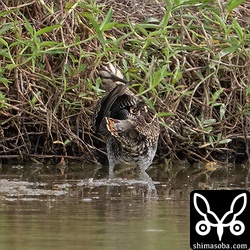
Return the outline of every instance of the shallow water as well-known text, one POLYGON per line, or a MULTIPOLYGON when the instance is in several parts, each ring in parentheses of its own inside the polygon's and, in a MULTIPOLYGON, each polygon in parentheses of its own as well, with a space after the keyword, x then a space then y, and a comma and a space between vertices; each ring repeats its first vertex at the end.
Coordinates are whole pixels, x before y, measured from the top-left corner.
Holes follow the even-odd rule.
POLYGON ((26 173, 27 168, 20 166, 18 171, 12 172, 2 172, 0 176, 0 249, 23 249, 27 250, 54 249, 136 249, 176 249, 181 250, 190 249, 189 244, 189 194, 193 189, 202 188, 240 188, 249 189, 249 167, 243 166, 218 166, 214 169, 207 165, 188 166, 184 164, 170 166, 154 166, 149 171, 149 175, 153 178, 157 193, 156 197, 148 196, 147 183, 134 179, 130 172, 122 175, 113 180, 108 180, 103 169, 88 166, 91 171, 82 171, 68 174, 66 179, 59 175, 43 173, 32 177, 26 173))

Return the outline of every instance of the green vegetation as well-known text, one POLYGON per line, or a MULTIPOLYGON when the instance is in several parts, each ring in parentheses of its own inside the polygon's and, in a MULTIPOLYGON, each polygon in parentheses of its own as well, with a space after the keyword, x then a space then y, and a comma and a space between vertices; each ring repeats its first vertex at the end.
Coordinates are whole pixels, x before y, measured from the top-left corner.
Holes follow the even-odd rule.
POLYGON ((31 158, 43 160, 50 158, 77 159, 88 162, 101 162, 99 155, 105 155, 105 144, 91 129, 93 106, 103 93, 97 69, 104 63, 111 62, 122 70, 125 77, 132 82, 132 88, 152 107, 158 112, 162 130, 157 154, 159 159, 168 158, 185 158, 196 160, 242 162, 249 157, 250 113, 249 105, 250 85, 250 18, 250 1, 237 0, 219 1, 206 0, 200 1, 193 0, 137 1, 112 1, 104 2, 91 0, 53 1, 41 0, 28 2, 23 0, 11 1, 0 1, 0 124, 0 156, 3 161, 13 158, 17 160, 31 158))

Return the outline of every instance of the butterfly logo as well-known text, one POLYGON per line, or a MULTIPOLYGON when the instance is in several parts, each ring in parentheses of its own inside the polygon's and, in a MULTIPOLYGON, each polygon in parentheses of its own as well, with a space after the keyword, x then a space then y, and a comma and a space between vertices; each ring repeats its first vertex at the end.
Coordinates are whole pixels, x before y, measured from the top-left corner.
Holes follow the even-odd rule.
POLYGON ((238 236, 242 234, 245 230, 245 226, 242 221, 236 219, 243 212, 246 207, 247 203, 247 194, 243 193, 236 196, 231 203, 230 210, 223 215, 220 220, 217 215, 212 211, 211 212, 210 206, 206 198, 202 195, 198 193, 195 193, 193 199, 193 203, 196 210, 203 218, 203 219, 196 223, 195 229, 198 234, 202 236, 208 235, 212 227, 217 228, 217 234, 220 242, 221 242, 225 227, 229 227, 230 231, 233 235, 238 236), (240 202, 240 199, 243 199, 243 204, 241 208, 236 207, 235 205, 240 202), (198 206, 199 199, 206 206, 198 206), (232 217, 230 222, 225 223, 225 220, 232 217), (213 222, 210 220, 213 219, 213 222))

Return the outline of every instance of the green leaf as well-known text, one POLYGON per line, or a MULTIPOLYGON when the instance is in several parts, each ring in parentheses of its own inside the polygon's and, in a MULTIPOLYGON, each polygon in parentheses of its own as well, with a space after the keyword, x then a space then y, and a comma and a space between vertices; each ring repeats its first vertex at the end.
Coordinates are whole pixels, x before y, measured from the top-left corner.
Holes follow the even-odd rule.
POLYGON ((4 34, 6 31, 10 29, 13 25, 12 23, 8 23, 10 24, 5 24, 4 23, 3 28, 0 29, 0 35, 4 34))
POLYGON ((213 136, 209 136, 209 142, 212 147, 214 147, 214 140, 213 136))
POLYGON ((227 11, 228 13, 232 11, 233 9, 237 7, 242 3, 245 1, 243 0, 229 0, 227 6, 227 11))
POLYGON ((41 29, 36 32, 35 31, 35 36, 37 36, 41 35, 45 33, 47 33, 57 28, 61 27, 61 25, 59 24, 55 25, 54 25, 46 27, 41 29))
POLYGON ((153 86, 157 86, 159 83, 160 82, 166 77, 167 70, 167 66, 165 64, 161 69, 156 72, 155 71, 153 82, 153 86))
POLYGON ((112 22, 107 24, 102 28, 102 32, 103 31, 109 30, 118 24, 118 22, 112 22))
POLYGON ((212 12, 212 13, 214 17, 215 21, 219 22, 218 23, 223 29, 225 32, 227 30, 227 26, 225 22, 219 15, 214 12, 212 12))
POLYGON ((107 47, 106 46, 106 43, 104 39, 99 25, 93 17, 88 13, 83 13, 84 16, 89 20, 96 32, 97 37, 103 48, 107 47))
POLYGON ((6 98, 4 94, 0 91, 0 108, 4 108, 6 103, 6 98))
POLYGON ((30 102, 30 103, 32 106, 36 103, 38 99, 37 98, 41 95, 41 91, 38 91, 35 95, 30 102))
POLYGON ((11 81, 4 77, 1 77, 0 75, 0 83, 3 83, 6 87, 7 85, 5 84, 11 83, 11 81))
POLYGON ((31 36, 33 36, 36 31, 34 26, 32 26, 27 18, 22 14, 21 13, 22 18, 24 21, 26 30, 30 33, 31 36))
POLYGON ((249 95, 250 93, 250 84, 247 85, 247 90, 246 94, 249 95))
POLYGON ((206 119, 208 120, 204 120, 203 124, 205 125, 203 126, 209 126, 216 123, 216 119, 206 119))
POLYGON ((11 70, 15 68, 16 66, 17 68, 17 64, 13 64, 15 63, 11 64, 7 64, 5 67, 6 69, 11 70))
POLYGON ((226 144, 232 141, 232 139, 222 139, 224 140, 220 140, 219 143, 220 144, 226 144))
POLYGON ((0 13, 0 17, 4 16, 16 11, 18 9, 13 9, 11 10, 5 11, 0 13))
POLYGON ((65 52, 65 50, 58 48, 49 48, 45 50, 44 53, 49 54, 64 54, 65 52))
POLYGON ((213 129, 213 127, 209 127, 211 126, 207 127, 203 128, 203 129, 206 133, 210 133, 213 129))
POLYGON ((222 121, 225 115, 226 111, 226 106, 223 102, 220 107, 220 120, 222 121))
POLYGON ((79 72, 80 72, 84 71, 87 67, 88 66, 84 63, 82 64, 80 64, 78 68, 79 72))
POLYGON ((67 139, 66 141, 65 139, 64 146, 66 146, 71 143, 71 140, 67 139))
POLYGON ((0 43, 4 44, 8 49, 8 44, 4 39, 0 37, 0 43))
POLYGON ((109 22, 110 24, 110 22, 112 15, 112 8, 111 6, 108 12, 101 25, 100 24, 100 29, 102 32, 104 28, 109 22))
MULTIPOLYGON (((147 37, 148 35, 149 35, 147 30, 141 25, 138 25, 137 27, 140 32, 147 37)), ((146 39, 149 40, 150 40, 149 37, 146 39)))
POLYGON ((215 104, 216 101, 220 96, 222 92, 223 94, 224 88, 221 88, 217 90, 213 93, 212 94, 212 101, 211 99, 210 104, 215 104))
POLYGON ((159 112, 158 115, 158 117, 166 117, 174 115, 173 114, 169 112, 159 112))
POLYGON ((173 76, 172 83, 173 84, 177 83, 182 77, 183 74, 181 73, 183 72, 178 69, 174 74, 173 76))
POLYGON ((222 50, 216 55, 215 54, 215 59, 217 60, 229 54, 231 54, 235 52, 239 47, 239 45, 234 45, 236 46, 233 46, 226 48, 222 50))
POLYGON ((177 6, 180 5, 200 5, 205 3, 209 3, 213 0, 203 0, 199 1, 195 0, 174 0, 174 2, 177 6))
POLYGON ((6 52, 8 51, 9 53, 9 50, 0 50, 0 55, 3 57, 7 57, 5 58, 11 59, 10 55, 6 52))
POLYGON ((48 47, 56 45, 59 46, 63 46, 63 43, 61 43, 54 41, 45 41, 40 44, 40 48, 44 47, 48 47))
POLYGON ((237 19, 233 19, 232 27, 233 27, 236 32, 238 37, 240 40, 240 41, 244 41, 244 28, 242 27, 241 26, 236 20, 237 19))

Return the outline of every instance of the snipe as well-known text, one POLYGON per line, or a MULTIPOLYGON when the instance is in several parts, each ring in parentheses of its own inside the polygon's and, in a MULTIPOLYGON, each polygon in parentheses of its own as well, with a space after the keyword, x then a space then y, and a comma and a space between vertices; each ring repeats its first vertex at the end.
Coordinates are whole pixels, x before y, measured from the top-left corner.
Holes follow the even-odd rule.
POLYGON ((150 108, 146 104, 143 100, 133 94, 133 92, 128 89, 129 82, 114 74, 114 68, 109 65, 109 67, 102 68, 99 72, 103 83, 109 90, 108 94, 103 97, 98 104, 96 109, 93 126, 96 131, 102 134, 106 138, 107 146, 107 152, 109 163, 109 175, 111 179, 114 174, 114 167, 119 164, 126 165, 138 166, 141 173, 145 173, 145 171, 151 164, 155 155, 157 148, 159 133, 159 123, 156 113, 150 108))

